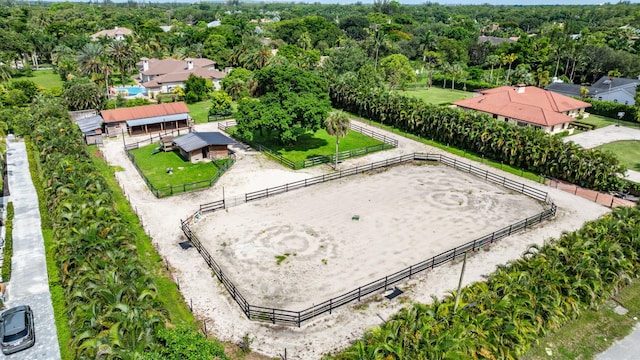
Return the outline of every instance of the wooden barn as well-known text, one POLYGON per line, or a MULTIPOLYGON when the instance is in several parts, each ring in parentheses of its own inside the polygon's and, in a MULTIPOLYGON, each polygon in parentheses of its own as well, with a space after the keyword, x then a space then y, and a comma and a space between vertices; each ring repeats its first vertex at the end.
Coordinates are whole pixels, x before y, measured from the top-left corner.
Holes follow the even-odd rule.
POLYGON ((192 124, 192 120, 189 114, 189 110, 184 102, 177 102, 173 103, 167 103, 100 111, 105 123, 105 130, 108 136, 113 137, 125 133, 132 135, 137 135, 169 131, 189 128, 192 124))
POLYGON ((196 163, 202 161, 208 161, 220 159, 224 159, 229 157, 229 152, 228 145, 234 143, 234 140, 219 132, 194 132, 174 139, 175 146, 180 152, 181 156, 192 163, 196 163))

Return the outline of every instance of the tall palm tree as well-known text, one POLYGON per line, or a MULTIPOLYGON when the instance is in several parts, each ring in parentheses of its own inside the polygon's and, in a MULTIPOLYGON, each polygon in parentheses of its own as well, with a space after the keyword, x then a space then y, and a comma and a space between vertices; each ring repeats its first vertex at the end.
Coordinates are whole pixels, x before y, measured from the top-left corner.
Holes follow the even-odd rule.
POLYGON ((118 67, 120 71, 121 79, 121 83, 126 86, 126 79, 130 69, 134 63, 134 53, 130 45, 126 42, 122 40, 115 40, 109 44, 106 50, 106 54, 109 56, 118 67))
POLYGON ((108 63, 103 46, 95 42, 91 42, 84 45, 80 52, 78 54, 78 65, 81 72, 93 78, 104 75, 105 85, 105 94, 108 94, 108 78, 110 70, 110 67, 108 63))
POLYGON ((348 133, 349 127, 349 119, 345 113, 341 111, 335 111, 330 113, 324 121, 325 128, 328 134, 336 137, 336 149, 335 164, 335 168, 337 171, 338 165, 339 141, 340 137, 344 137, 348 133))

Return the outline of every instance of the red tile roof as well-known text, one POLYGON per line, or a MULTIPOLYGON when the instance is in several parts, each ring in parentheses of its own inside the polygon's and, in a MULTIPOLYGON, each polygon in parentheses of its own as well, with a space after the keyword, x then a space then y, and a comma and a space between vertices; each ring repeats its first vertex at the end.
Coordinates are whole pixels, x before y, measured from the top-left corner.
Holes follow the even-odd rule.
POLYGON ((167 103, 141 106, 101 111, 101 115, 106 123, 121 122, 130 120, 177 114, 185 113, 189 113, 189 110, 184 102, 176 102, 174 103, 167 103))
MULTIPOLYGON (((143 75, 161 75, 187 70, 187 60, 179 60, 171 58, 161 60, 157 59, 147 59, 149 64, 148 70, 142 72, 143 75)), ((214 61, 204 58, 198 58, 196 59, 190 59, 193 63, 193 68, 204 68, 216 65, 214 61)))
POLYGON ((463 108, 471 109, 519 120, 546 127, 568 122, 576 119, 562 113, 567 111, 583 109, 591 106, 591 104, 556 93, 544 90, 533 86, 521 87, 504 86, 497 88, 480 91, 480 96, 454 102, 453 104, 463 108))

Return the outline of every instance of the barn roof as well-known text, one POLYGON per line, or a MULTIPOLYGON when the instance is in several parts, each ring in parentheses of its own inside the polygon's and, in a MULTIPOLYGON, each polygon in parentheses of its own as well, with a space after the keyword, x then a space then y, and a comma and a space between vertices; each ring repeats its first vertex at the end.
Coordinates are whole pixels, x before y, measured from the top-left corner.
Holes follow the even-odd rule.
POLYGON ((94 116, 87 117, 82 119, 76 120, 76 122, 81 131, 85 134, 94 132, 97 129, 102 129, 103 119, 100 115, 92 115, 94 116))
POLYGON ((130 120, 151 118, 179 114, 188 114, 189 110, 184 102, 175 102, 171 103, 167 103, 141 106, 100 111, 105 123, 122 122, 130 120))
POLYGON ((174 139, 174 143, 184 151, 189 152, 199 149, 209 145, 228 145, 236 142, 232 139, 219 132, 194 132, 174 139))

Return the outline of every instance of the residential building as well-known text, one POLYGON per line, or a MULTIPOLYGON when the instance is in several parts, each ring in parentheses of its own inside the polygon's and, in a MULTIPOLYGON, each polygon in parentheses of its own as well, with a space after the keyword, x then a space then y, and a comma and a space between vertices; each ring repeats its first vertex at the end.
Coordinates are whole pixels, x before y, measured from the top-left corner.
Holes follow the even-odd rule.
POLYGON ((518 85, 520 86, 505 86, 493 89, 488 89, 477 92, 473 98, 457 101, 452 104, 463 109, 480 111, 491 115, 494 119, 511 123, 520 126, 531 126, 549 133, 557 133, 565 131, 571 131, 569 124, 579 116, 589 116, 584 110, 591 106, 589 103, 532 86, 518 85))
POLYGON ((157 59, 141 58, 139 64, 139 77, 142 84, 147 90, 147 94, 153 95, 159 93, 167 93, 171 92, 178 86, 182 87, 191 74, 203 78, 212 80, 214 86, 218 91, 221 87, 220 81, 228 74, 216 69, 216 63, 208 59, 202 58, 179 60, 171 58, 161 60, 157 59))
POLYGON ((635 105, 635 99, 636 88, 640 83, 640 75, 638 79, 624 78, 618 77, 604 76, 591 85, 568 84, 563 82, 555 82, 547 86, 546 89, 563 95, 577 97, 582 97, 581 88, 585 88, 588 90, 587 97, 603 101, 610 101, 627 105, 635 105))
POLYGON ((115 27, 114 29, 106 30, 101 31, 91 35, 91 39, 94 41, 98 40, 101 37, 105 37, 116 40, 124 40, 126 35, 131 35, 133 32, 129 29, 122 27, 115 27))

